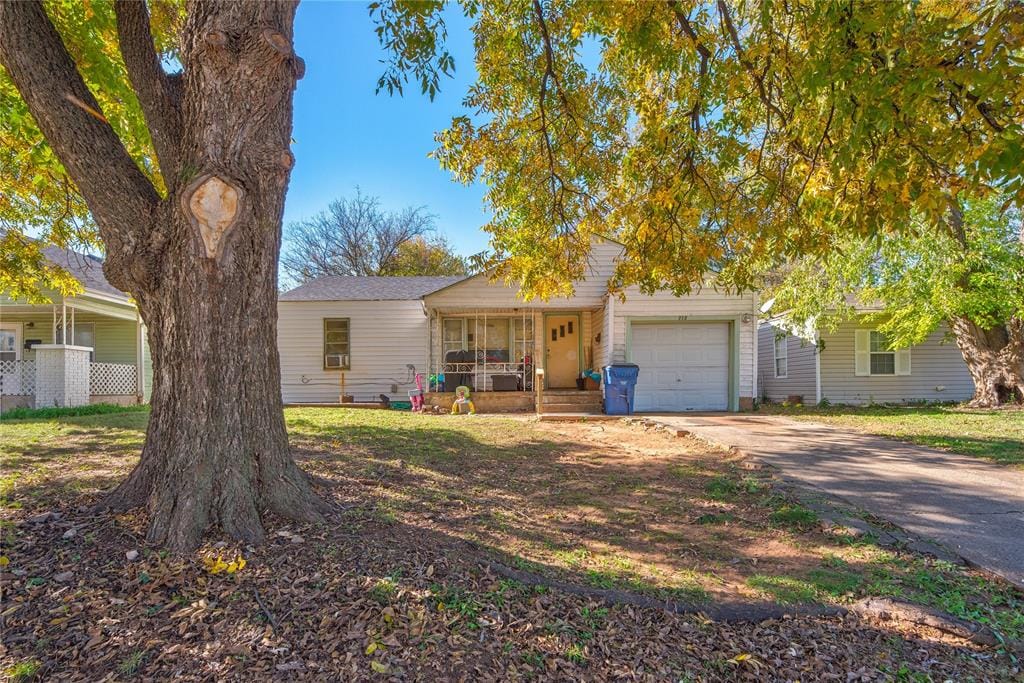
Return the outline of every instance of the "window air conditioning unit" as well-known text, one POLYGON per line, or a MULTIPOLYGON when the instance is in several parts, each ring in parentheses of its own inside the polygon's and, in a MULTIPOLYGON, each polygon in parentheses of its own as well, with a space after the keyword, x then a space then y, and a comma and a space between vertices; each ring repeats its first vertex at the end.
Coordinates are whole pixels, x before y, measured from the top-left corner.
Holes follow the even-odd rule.
POLYGON ((343 368, 349 366, 349 356, 346 354, 327 354, 325 357, 325 365, 329 368, 343 368))

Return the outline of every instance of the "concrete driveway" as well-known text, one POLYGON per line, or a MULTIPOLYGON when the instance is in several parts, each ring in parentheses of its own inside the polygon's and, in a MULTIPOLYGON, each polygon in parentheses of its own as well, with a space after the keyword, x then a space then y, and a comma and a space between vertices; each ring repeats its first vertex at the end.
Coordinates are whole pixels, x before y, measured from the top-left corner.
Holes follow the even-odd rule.
POLYGON ((735 447, 777 469, 782 477, 799 484, 810 485, 924 537, 934 539, 971 562, 1024 588, 1024 473, 976 459, 819 424, 778 417, 743 414, 685 415, 653 416, 646 418, 726 447, 735 447))

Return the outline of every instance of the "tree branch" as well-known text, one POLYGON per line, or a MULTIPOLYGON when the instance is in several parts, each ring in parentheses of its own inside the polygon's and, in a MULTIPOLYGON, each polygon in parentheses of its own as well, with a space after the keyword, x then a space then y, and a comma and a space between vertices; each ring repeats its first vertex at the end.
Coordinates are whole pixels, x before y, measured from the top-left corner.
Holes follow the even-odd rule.
POLYGON ((784 123, 788 125, 788 118, 771 98, 763 78, 757 74, 754 64, 749 60, 744 50, 727 4, 724 0, 718 0, 717 6, 722 17, 727 34, 731 41, 741 64, 747 71, 754 83, 762 103, 784 123))
POLYGON ((150 21, 145 2, 138 0, 115 0, 115 9, 120 50, 126 66, 129 79, 138 98, 155 147, 162 176, 168 191, 172 191, 177 179, 178 169, 178 148, 181 136, 180 89, 175 86, 175 81, 161 68, 150 29, 150 21))
MULTIPOLYGON (((160 200, 156 189, 135 163, 110 125, 103 117, 98 103, 85 84, 63 42, 39 1, 0 2, 0 59, 42 132, 81 193, 98 226, 107 250, 108 272, 127 273, 126 266, 143 247, 141 243, 160 200)), ((115 285, 125 289, 128 279, 116 278, 115 285)))
POLYGON ((683 13, 676 0, 668 0, 668 4, 674 15, 681 29, 690 39, 700 58, 700 75, 697 94, 690 112, 692 130, 696 133, 700 133, 700 123, 703 105, 702 100, 702 93, 708 70, 708 63, 712 55, 711 51, 703 44, 688 17, 683 13))

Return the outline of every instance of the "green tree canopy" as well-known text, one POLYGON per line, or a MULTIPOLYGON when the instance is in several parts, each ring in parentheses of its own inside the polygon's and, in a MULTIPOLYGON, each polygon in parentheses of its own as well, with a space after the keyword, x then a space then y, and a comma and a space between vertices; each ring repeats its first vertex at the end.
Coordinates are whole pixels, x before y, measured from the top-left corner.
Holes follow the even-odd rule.
POLYGON ((1002 211, 998 196, 965 203, 962 238, 931 230, 922 220, 915 220, 911 229, 889 237, 846 238, 833 243, 826 253, 801 259, 789 269, 779 284, 768 291, 773 312, 784 313, 791 322, 801 325, 808 323, 835 330, 837 324, 849 318, 857 306, 870 307, 880 304, 886 310, 873 316, 881 329, 897 348, 920 344, 942 324, 963 317, 986 329, 1004 326, 1015 317, 1024 319, 1024 256, 1020 211, 1002 211))
MULTIPOLYGON (((40 249, 47 244, 102 251, 103 247, 96 225, 76 186, 43 135, 6 71, 0 66, 0 179, 0 243, 4 255, 0 261, 0 290, 13 296, 38 300, 43 294, 43 287, 70 294, 79 288, 77 281, 45 260, 40 249)), ((78 67, 78 71, 100 106, 98 110, 68 94, 73 104, 109 123, 135 162, 160 192, 165 192, 149 133, 135 92, 130 83, 118 41, 114 4, 109 1, 48 0, 45 5, 48 15, 78 67)), ((183 20, 183 3, 166 0, 149 1, 154 46, 163 60, 171 64, 178 59, 177 42, 183 20)))
MULTIPOLYGON (((460 6, 473 23, 478 77, 464 99, 473 115, 457 117, 438 137, 437 159, 461 181, 485 180, 494 217, 488 226, 502 271, 543 296, 565 291, 583 274, 592 235, 609 235, 627 245, 627 258, 618 266, 616 284, 687 291, 712 270, 723 287, 757 287, 759 274, 787 259, 828 249, 834 236, 876 235, 902 232, 914 219, 945 227, 959 195, 981 196, 997 187, 1019 206, 1024 201, 1022 127, 1024 120, 1024 6, 1014 1, 948 2, 943 0, 866 2, 735 0, 625 3, 578 0, 519 0, 509 3, 464 0, 460 6)), ((381 39, 391 56, 381 87, 398 92, 410 78, 430 94, 453 65, 444 47, 443 3, 393 1, 371 4, 381 39)))

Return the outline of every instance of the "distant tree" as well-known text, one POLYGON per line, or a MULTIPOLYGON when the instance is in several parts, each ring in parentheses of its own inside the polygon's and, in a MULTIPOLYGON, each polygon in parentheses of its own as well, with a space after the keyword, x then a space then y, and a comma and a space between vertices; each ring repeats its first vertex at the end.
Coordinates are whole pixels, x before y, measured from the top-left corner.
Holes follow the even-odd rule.
POLYGON ((794 263, 773 291, 772 310, 785 312, 798 325, 813 320, 815 325, 830 329, 855 313, 846 297, 851 294, 862 304, 881 303, 885 311, 872 317, 897 349, 921 343, 942 324, 947 325, 961 352, 976 385, 972 406, 989 408, 1005 401, 1024 400, 1024 248, 1020 211, 1005 207, 1004 198, 993 196, 963 202, 959 229, 952 232, 930 228, 926 220, 915 220, 910 229, 882 238, 848 237, 832 242, 828 251, 820 256, 807 256, 794 263))
POLYGON ((468 259, 454 252, 444 235, 428 235, 415 237, 400 244, 396 256, 381 273, 387 275, 432 275, 436 276, 455 275, 468 275, 471 271, 468 259))
POLYGON ((385 211, 377 198, 364 195, 357 190, 355 197, 338 199, 330 203, 328 209, 309 219, 291 224, 286 231, 287 246, 281 258, 281 266, 286 278, 300 283, 325 275, 367 276, 372 275, 458 275, 468 271, 465 260, 453 252, 445 239, 435 233, 435 216, 427 212, 425 207, 409 207, 396 211, 385 211))

